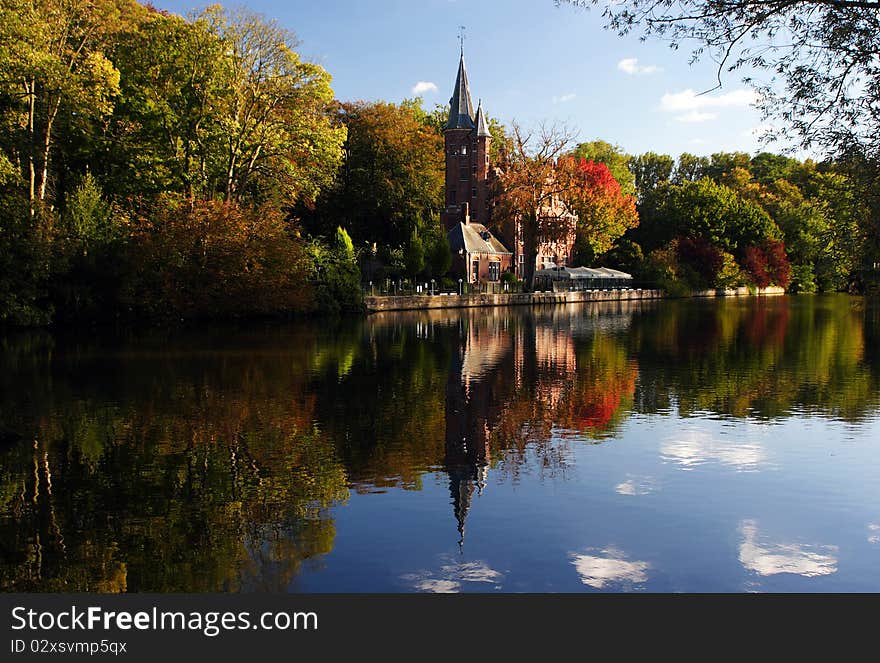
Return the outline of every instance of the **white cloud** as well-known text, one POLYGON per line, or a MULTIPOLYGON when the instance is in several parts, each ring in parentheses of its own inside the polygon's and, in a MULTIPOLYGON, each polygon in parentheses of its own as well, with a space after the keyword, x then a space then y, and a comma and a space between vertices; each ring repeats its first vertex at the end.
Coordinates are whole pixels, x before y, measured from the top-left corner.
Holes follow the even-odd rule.
POLYGON ((756 521, 745 520, 739 525, 743 540, 740 546, 739 559, 742 565, 748 570, 764 576, 786 573, 796 574, 806 577, 814 577, 834 574, 837 570, 836 546, 816 547, 793 543, 768 543, 759 541, 756 521))
POLYGON ((745 89, 740 89, 719 95, 698 94, 691 89, 687 89, 681 92, 664 94, 661 99, 660 110, 667 112, 686 112, 716 108, 743 107, 757 103, 761 98, 756 92, 745 89))
POLYGON ((430 91, 434 93, 438 92, 438 88, 436 84, 432 82, 426 81, 418 81, 411 89, 412 93, 416 95, 420 95, 430 91))
POLYGON ((574 93, 568 93, 566 94, 552 97, 552 102, 555 104, 561 103, 565 103, 572 100, 576 98, 577 95, 574 93))
POLYGON ((867 527, 869 533, 867 539, 868 542, 872 544, 876 544, 880 543, 880 524, 876 523, 870 523, 867 527))
POLYGON ((752 443, 727 443, 713 439, 709 433, 698 430, 685 430, 683 434, 662 444, 660 451, 662 460, 677 463, 682 469, 690 470, 710 462, 718 463, 732 467, 738 471, 755 471, 766 462, 766 452, 760 445, 752 443))
POLYGON ((638 65, 638 58, 626 58, 619 61, 617 65, 617 69, 629 75, 648 75, 662 71, 662 69, 654 65, 638 65))
POLYGON ((612 548, 599 551, 600 555, 572 554, 572 562, 583 584, 599 589, 604 589, 607 585, 626 583, 641 583, 647 581, 647 572, 650 566, 647 562, 626 560, 621 552, 612 548))
POLYGON ((694 110, 682 115, 676 117, 677 120, 684 123, 700 123, 716 119, 718 117, 716 113, 702 112, 694 110))

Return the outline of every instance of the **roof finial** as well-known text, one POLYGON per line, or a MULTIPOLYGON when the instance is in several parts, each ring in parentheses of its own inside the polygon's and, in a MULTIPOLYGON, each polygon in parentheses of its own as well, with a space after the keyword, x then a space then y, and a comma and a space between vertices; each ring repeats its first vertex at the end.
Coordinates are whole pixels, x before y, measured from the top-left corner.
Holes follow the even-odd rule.
POLYGON ((465 32, 466 28, 464 25, 460 25, 459 28, 460 51, 462 58, 463 56, 463 45, 465 38, 465 32))

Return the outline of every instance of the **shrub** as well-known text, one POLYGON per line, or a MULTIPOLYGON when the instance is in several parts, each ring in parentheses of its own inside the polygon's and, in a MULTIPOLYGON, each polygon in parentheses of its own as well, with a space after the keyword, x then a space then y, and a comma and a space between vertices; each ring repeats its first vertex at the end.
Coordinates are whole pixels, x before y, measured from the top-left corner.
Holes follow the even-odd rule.
POLYGON ((361 277, 351 241, 346 231, 341 227, 337 229, 334 245, 329 247, 317 240, 313 240, 308 247, 308 254, 311 260, 311 281, 314 293, 314 297, 311 308, 319 312, 333 314, 357 311, 363 309, 363 301, 361 287, 361 277))
POLYGON ((123 297, 128 306, 134 313, 162 317, 170 314, 187 318, 281 313, 306 310, 312 305, 312 293, 308 283, 308 257, 300 240, 290 233, 280 211, 271 207, 246 207, 215 201, 188 201, 174 197, 160 197, 134 216, 131 250, 132 269, 123 297))
POLYGON ((502 273, 500 279, 502 283, 515 284, 520 282, 516 275, 512 272, 507 271, 502 273))
POLYGON ((51 241, 55 219, 48 210, 40 208, 31 216, 27 201, 24 197, 3 193, 0 197, 0 322, 16 325, 43 325, 51 322, 53 310, 47 298, 51 261, 51 241))
POLYGON ((695 277, 688 279, 694 286, 703 288, 715 285, 719 273, 723 265, 723 258, 720 250, 703 238, 680 238, 677 247, 677 257, 680 265, 685 265, 689 267, 695 277))
POLYGON ((791 280, 789 288, 790 292, 795 293, 812 293, 817 291, 817 285, 813 267, 809 264, 803 265, 793 265, 791 268, 791 280))

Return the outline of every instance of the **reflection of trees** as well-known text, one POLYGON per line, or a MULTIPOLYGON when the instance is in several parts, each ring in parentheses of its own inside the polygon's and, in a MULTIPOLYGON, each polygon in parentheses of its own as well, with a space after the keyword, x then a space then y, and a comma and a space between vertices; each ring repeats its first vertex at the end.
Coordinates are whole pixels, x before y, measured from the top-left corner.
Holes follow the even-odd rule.
POLYGON ((451 509, 462 536, 470 507, 492 471, 499 480, 516 481, 520 475, 565 476, 573 444, 615 436, 628 412, 660 412, 676 402, 682 413, 710 411, 733 416, 785 416, 798 409, 855 420, 877 410, 880 316, 877 304, 849 297, 803 297, 754 300, 468 310, 370 316, 365 322, 281 325, 259 329, 212 328, 82 342, 38 333, 6 338, 0 348, 0 585, 0 590, 159 591, 277 590, 291 586, 302 569, 319 563, 336 541, 331 507, 354 490, 419 489, 425 473, 444 471, 449 479, 451 509))
POLYGON ((868 335, 872 333, 871 308, 861 299, 844 296, 804 297, 746 299, 721 302, 667 302, 637 320, 630 339, 642 369, 636 398, 640 409, 650 411, 667 407, 672 394, 682 413, 709 411, 734 416, 788 416, 793 410, 804 409, 855 421, 876 409, 878 377, 868 335))
MULTIPOLYGON (((302 564, 331 550, 336 533, 326 508, 347 496, 347 476, 332 442, 313 422, 314 399, 305 388, 303 362, 315 356, 313 337, 292 338, 294 351, 259 358, 264 348, 252 348, 253 356, 231 349, 210 358, 197 353, 148 351, 138 344, 139 357, 130 355, 127 346, 106 354, 78 345, 44 357, 52 388, 38 389, 47 381, 34 381, 34 404, 25 397, 4 399, 2 419, 37 441, 31 446, 20 441, 1 449, 0 480, 2 501, 0 585, 4 590, 103 591, 209 591, 286 588, 302 564), (110 385, 118 390, 111 399, 102 390, 110 385)), ((23 374, 6 375, 12 381, 23 374)))

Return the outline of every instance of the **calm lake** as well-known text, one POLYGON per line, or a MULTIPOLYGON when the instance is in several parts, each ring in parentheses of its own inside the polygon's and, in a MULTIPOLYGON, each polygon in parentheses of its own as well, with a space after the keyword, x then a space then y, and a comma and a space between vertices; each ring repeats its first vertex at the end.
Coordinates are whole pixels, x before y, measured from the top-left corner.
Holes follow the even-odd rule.
POLYGON ((0 337, 0 590, 86 592, 268 591, 283 592, 880 591, 880 302, 842 295, 640 302, 378 314, 359 320, 286 324, 256 323, 71 336, 37 331, 0 337))

